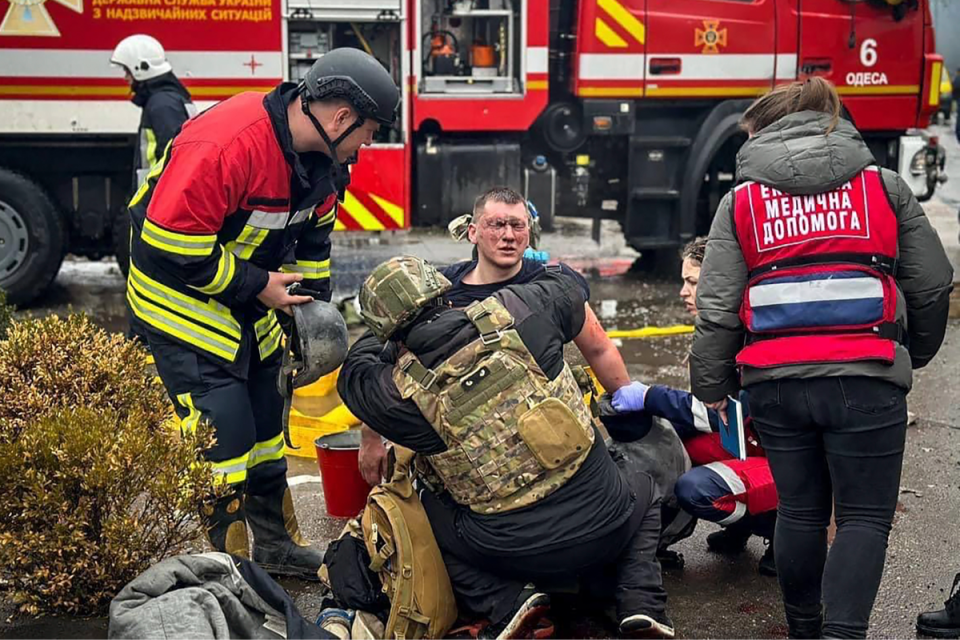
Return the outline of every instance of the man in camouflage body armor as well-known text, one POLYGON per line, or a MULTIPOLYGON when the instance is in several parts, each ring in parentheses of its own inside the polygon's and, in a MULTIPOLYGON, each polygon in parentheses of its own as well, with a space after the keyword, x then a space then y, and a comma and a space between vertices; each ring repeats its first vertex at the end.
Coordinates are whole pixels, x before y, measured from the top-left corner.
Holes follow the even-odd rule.
POLYGON ((672 625, 665 613, 665 595, 655 554, 659 532, 659 499, 648 474, 623 474, 605 448, 568 365, 563 361, 563 346, 579 333, 584 323, 585 292, 575 279, 556 271, 527 284, 512 285, 461 310, 444 305, 443 295, 451 283, 431 266, 418 258, 405 257, 389 260, 375 269, 360 291, 360 311, 371 330, 354 344, 341 371, 338 389, 345 403, 362 421, 389 440, 417 451, 423 485, 422 500, 444 558, 461 612, 489 619, 486 637, 519 637, 530 630, 549 607, 549 597, 537 589, 579 578, 588 589, 602 585, 616 597, 621 635, 648 637, 673 637, 672 625))

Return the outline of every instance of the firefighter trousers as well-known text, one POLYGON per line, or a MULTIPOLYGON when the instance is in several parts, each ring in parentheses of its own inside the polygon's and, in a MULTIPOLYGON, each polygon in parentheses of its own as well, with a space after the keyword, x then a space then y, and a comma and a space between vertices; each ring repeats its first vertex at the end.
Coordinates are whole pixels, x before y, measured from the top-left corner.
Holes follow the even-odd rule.
POLYGON ((240 486, 245 484, 247 495, 273 495, 281 485, 285 486, 287 466, 282 429, 283 400, 277 389, 277 379, 281 361, 281 351, 277 350, 261 363, 257 350, 252 327, 247 327, 243 336, 244 343, 239 356, 249 361, 240 369, 246 373, 245 379, 233 375, 212 361, 183 346, 152 331, 148 333, 149 346, 154 356, 157 370, 175 407, 183 432, 195 430, 201 421, 209 422, 214 427, 217 443, 206 455, 226 483, 240 486))

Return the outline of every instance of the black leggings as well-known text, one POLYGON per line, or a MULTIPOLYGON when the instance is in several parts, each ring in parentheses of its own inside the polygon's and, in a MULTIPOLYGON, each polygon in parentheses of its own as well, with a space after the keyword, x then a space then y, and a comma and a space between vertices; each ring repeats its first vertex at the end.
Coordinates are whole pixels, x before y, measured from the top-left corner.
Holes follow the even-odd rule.
POLYGON ((749 387, 751 414, 769 460, 780 499, 774 551, 788 622, 817 617, 823 605, 823 637, 864 638, 882 574, 888 537, 897 503, 907 421, 905 391, 890 383, 863 377, 834 377, 763 382, 749 387), (837 535, 828 554, 826 530, 835 504, 837 535))

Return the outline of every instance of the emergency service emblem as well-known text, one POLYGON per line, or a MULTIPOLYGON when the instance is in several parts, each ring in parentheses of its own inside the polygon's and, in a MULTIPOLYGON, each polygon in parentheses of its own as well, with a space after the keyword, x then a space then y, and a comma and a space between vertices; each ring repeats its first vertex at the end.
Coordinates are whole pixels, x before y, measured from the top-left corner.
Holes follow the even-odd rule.
POLYGON ((717 20, 703 20, 704 29, 695 28, 695 47, 703 46, 701 53, 706 54, 715 54, 720 52, 719 47, 727 46, 727 28, 719 28, 720 22, 717 20))
MULTIPOLYGON (((60 33, 54 22, 52 17, 44 5, 47 0, 8 0, 10 4, 0 26, 0 36, 46 36, 59 37, 60 33)), ((83 13, 83 0, 52 0, 78 13, 83 13)))

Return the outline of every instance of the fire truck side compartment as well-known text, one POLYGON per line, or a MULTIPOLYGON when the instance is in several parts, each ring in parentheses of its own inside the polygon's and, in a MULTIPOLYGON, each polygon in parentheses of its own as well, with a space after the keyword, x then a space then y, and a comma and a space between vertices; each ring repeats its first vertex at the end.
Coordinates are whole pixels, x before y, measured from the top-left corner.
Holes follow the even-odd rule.
POLYGON ((28 176, 45 190, 55 205, 65 217, 69 233, 69 252, 81 256, 98 259, 113 253, 113 223, 115 215, 124 211, 127 197, 132 192, 134 141, 132 136, 75 136, 49 136, 43 139, 9 136, 0 137, 0 167, 28 176))
POLYGON ((495 140, 474 140, 467 138, 447 138, 439 140, 430 136, 417 142, 416 157, 415 225, 445 225, 452 219, 462 214, 471 212, 475 198, 484 191, 494 186, 508 186, 519 190, 523 188, 521 170, 521 148, 519 142, 506 138, 495 140))

